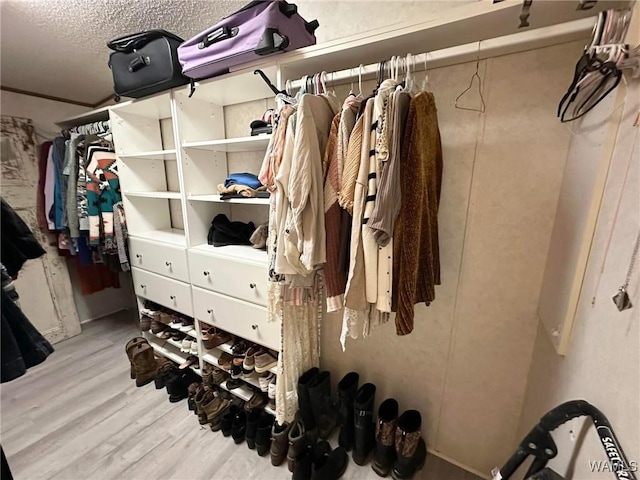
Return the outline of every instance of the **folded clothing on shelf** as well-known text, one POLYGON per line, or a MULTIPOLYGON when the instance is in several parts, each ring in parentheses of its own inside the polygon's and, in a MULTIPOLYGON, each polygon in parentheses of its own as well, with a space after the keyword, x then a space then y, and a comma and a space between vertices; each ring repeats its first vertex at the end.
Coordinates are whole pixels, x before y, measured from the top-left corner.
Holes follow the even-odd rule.
MULTIPOLYGON (((260 190, 256 191, 252 189, 249 190, 253 191, 255 195, 251 197, 241 193, 221 193, 220 197, 222 201, 223 200, 234 199, 259 198, 266 198, 266 199, 270 198, 270 192, 264 190, 260 190)), ((247 191, 250 187, 246 187, 247 191)), ((226 187, 222 187, 225 189, 226 191, 226 187)), ((228 188, 233 188, 232 186, 228 188)), ((252 193, 248 191, 247 193, 252 193)), ((219 188, 220 190, 220 185, 219 188)))
POLYGON ((234 198, 244 198, 242 197, 251 198, 258 197, 258 194, 265 193, 267 187, 261 186, 257 189, 251 187, 246 185, 236 184, 228 186, 225 186, 225 184, 218 184, 217 188, 219 193, 222 195, 238 195, 234 198))
POLYGON ((218 247, 230 245, 251 245, 250 237, 256 229, 253 222, 246 223, 237 221, 230 221, 226 215, 222 214, 218 214, 213 218, 208 235, 208 244, 218 247))
POLYGON ((256 175, 246 172, 241 173, 231 173, 224 182, 224 186, 227 187, 234 185, 244 185, 252 188, 258 190, 262 185, 262 184, 256 175))

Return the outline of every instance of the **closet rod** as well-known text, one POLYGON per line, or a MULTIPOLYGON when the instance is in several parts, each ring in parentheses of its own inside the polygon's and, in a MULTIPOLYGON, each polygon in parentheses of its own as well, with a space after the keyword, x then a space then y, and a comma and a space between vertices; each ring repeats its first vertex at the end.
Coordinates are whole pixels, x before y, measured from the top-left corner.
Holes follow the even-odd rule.
MULTIPOLYGON (((588 39, 589 34, 593 27, 595 16, 561 24, 474 42, 466 44, 418 54, 412 56, 411 71, 425 70, 425 60, 427 68, 435 68, 482 59, 539 48, 582 38, 588 39)), ((326 71, 325 81, 328 85, 344 83, 358 78, 360 70, 363 78, 368 77, 374 77, 378 74, 379 62, 360 67, 356 65, 348 69, 332 72, 326 71)), ((300 89, 303 83, 301 78, 289 82, 290 89, 300 89)), ((406 53, 398 52, 399 56, 406 58, 406 53)))

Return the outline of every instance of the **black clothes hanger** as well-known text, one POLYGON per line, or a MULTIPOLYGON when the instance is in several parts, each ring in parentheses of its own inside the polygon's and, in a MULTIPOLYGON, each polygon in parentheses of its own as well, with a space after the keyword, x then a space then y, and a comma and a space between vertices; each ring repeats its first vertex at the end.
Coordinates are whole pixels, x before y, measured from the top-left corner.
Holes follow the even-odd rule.
POLYGON ((255 75, 260 75, 260 76, 270 89, 275 95, 282 94, 286 95, 286 91, 284 90, 278 90, 276 86, 274 85, 263 71, 259 69, 257 69, 253 71, 255 75))

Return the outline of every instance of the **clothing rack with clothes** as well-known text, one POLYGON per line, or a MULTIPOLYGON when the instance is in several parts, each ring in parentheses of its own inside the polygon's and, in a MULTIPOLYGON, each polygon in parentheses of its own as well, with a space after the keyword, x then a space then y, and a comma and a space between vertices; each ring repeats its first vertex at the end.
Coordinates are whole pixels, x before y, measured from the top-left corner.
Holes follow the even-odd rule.
POLYGON ((126 239, 127 235, 126 222, 121 201, 118 172, 108 121, 100 121, 63 130, 59 136, 41 146, 39 163, 38 216, 40 228, 55 235, 60 255, 74 259, 80 280, 82 293, 87 295, 108 287, 120 287, 118 272, 129 270, 126 239))

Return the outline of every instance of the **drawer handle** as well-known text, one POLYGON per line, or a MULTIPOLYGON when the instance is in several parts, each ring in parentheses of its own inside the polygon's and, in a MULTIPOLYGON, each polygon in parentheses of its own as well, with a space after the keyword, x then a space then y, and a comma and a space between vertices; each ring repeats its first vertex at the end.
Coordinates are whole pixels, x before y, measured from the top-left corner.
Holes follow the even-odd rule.
POLYGON ((208 271, 204 271, 203 274, 205 276, 209 276, 210 274, 210 272, 208 271))
POLYGON ((136 254, 136 258, 141 259, 142 259, 142 255, 140 254, 136 254))
POLYGON ((146 285, 142 284, 139 286, 143 289, 146 289, 146 285))
POLYGON ((254 283, 250 283, 249 286, 251 289, 255 289, 256 288, 256 284, 254 283))
POLYGON ((258 329, 258 325, 257 324, 253 324, 252 327, 253 330, 257 330, 258 329))
POLYGON ((166 260, 165 264, 168 268, 169 267, 173 264, 171 262, 167 261, 166 260))
POLYGON ((171 295, 170 298, 171 300, 175 300, 176 298, 176 296, 175 295, 171 295))
POLYGON ((213 310, 211 309, 207 309, 207 313, 210 314, 214 313, 213 312, 213 310))

